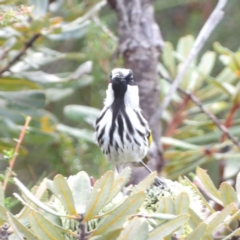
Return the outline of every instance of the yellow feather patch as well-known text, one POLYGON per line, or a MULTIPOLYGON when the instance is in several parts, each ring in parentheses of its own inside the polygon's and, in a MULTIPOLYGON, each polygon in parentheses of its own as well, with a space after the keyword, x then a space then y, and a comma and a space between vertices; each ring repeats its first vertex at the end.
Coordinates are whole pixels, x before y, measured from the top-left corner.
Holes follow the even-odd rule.
POLYGON ((148 137, 149 147, 151 145, 152 141, 153 140, 151 131, 150 130, 148 137))

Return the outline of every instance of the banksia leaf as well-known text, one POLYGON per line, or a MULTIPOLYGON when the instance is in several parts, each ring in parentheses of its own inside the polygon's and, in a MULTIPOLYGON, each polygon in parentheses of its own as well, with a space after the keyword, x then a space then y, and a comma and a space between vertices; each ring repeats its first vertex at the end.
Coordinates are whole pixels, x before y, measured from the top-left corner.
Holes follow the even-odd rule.
POLYGON ((235 203, 237 203, 237 194, 233 187, 227 183, 225 182, 223 182, 220 186, 219 190, 221 199, 222 203, 223 201, 224 206, 226 206, 234 202, 235 203))
POLYGON ((58 174, 54 179, 53 182, 53 187, 54 191, 57 195, 57 197, 60 201, 64 207, 65 209, 69 214, 77 216, 77 211, 76 211, 73 198, 72 193, 66 180, 63 176, 58 174))
POLYGON ((161 225, 153 230, 149 233, 149 240, 157 240, 162 239, 170 234, 174 231, 178 229, 180 226, 184 225, 184 224, 188 219, 188 214, 183 214, 185 215, 181 215, 161 225))
POLYGON ((123 223, 126 222, 126 221, 129 216, 130 215, 135 214, 142 204, 145 198, 145 193, 143 192, 139 192, 135 194, 130 196, 118 207, 106 218, 100 223, 93 235, 100 235, 107 232, 112 231, 118 228, 122 227, 123 223))
POLYGON ((72 191, 72 195, 74 200, 76 210, 78 214, 80 214, 85 213, 85 212, 87 201, 88 200, 91 188, 90 180, 89 177, 86 172, 82 171, 73 176, 70 176, 67 181, 72 191))
POLYGON ((90 194, 89 198, 87 202, 86 210, 86 214, 84 218, 84 221, 87 221, 92 219, 104 206, 107 200, 112 188, 114 177, 113 171, 109 171, 103 175, 99 180, 97 180, 90 194))
POLYGON ((201 240, 202 238, 205 234, 206 228, 207 228, 207 224, 202 222, 202 223, 199 224, 188 236, 185 240, 201 240))
POLYGON ((132 240, 136 238, 136 235, 138 240, 147 240, 148 238, 148 224, 144 218, 141 218, 135 217, 131 220, 130 220, 126 227, 122 230, 120 236, 116 239, 119 240, 132 240))
POLYGON ((56 240, 56 239, 60 240, 64 240, 64 238, 59 229, 55 227, 53 223, 48 220, 39 213, 32 211, 30 214, 29 218, 29 222, 32 230, 38 238, 38 239, 45 240, 56 240))

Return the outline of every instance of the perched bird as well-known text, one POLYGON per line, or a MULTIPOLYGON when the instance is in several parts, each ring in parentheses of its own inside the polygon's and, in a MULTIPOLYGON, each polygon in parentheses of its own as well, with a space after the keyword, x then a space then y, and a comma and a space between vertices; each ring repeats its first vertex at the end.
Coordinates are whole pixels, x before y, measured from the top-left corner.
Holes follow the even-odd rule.
POLYGON ((147 121, 143 115, 142 111, 139 106, 139 91, 133 76, 132 69, 117 68, 112 70, 110 77, 110 82, 106 94, 106 98, 104 103, 104 107, 96 121, 96 138, 101 149, 108 161, 116 167, 118 171, 121 171, 124 166, 128 163, 140 163, 150 172, 152 172, 142 160, 146 155, 152 138, 150 129, 147 121))

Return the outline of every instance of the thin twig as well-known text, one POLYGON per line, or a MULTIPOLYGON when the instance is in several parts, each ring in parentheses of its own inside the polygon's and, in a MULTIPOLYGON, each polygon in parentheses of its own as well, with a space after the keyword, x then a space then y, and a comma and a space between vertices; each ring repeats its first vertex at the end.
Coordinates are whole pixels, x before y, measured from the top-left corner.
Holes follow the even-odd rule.
MULTIPOLYGON (((203 113, 205 113, 216 125, 238 148, 240 148, 240 144, 237 139, 233 136, 223 124, 221 124, 217 117, 206 109, 198 98, 191 93, 186 92, 186 91, 179 87, 177 87, 177 90, 189 97, 200 109, 203 113)), ((164 79, 170 83, 172 83, 172 80, 168 78, 164 77, 163 79, 164 79)))
MULTIPOLYGON (((232 123, 234 116, 235 112, 240 108, 240 105, 238 104, 234 104, 230 110, 230 111, 225 121, 224 126, 228 129, 232 124, 232 123)), ((223 133, 221 137, 221 142, 224 142, 226 137, 225 133, 224 135, 223 133)))
POLYGON ((172 135, 175 131, 177 127, 181 124, 183 120, 183 116, 182 116, 188 103, 190 99, 188 96, 186 96, 181 103, 182 104, 179 104, 177 113, 174 116, 170 124, 169 124, 165 134, 166 138, 167 137, 173 136, 172 135))
POLYGON ((204 25, 197 37, 192 49, 191 50, 186 60, 185 60, 181 69, 178 73, 175 79, 170 88, 169 92, 164 99, 160 108, 156 112, 151 119, 150 122, 154 123, 156 121, 160 119, 161 119, 162 114, 164 111, 168 106, 176 90, 183 78, 185 73, 204 45, 206 41, 212 32, 223 17, 224 16, 224 12, 222 10, 226 4, 228 0, 219 0, 219 1, 214 10, 204 25))
POLYGON ((72 22, 71 23, 72 27, 74 25, 80 24, 87 20, 88 20, 103 8, 107 3, 107 1, 105 0, 103 0, 99 2, 95 5, 87 12, 82 16, 76 19, 72 22))
POLYGON ((3 189, 6 190, 7 185, 10 177, 11 177, 13 170, 13 169, 16 159, 17 156, 22 142, 27 129, 31 119, 32 118, 28 116, 26 119, 24 126, 19 136, 16 147, 15 148, 13 156, 11 160, 10 159, 9 170, 8 169, 7 174, 4 181, 3 185, 3 189))
POLYGON ((101 28, 101 30, 109 36, 113 41, 118 42, 118 38, 103 24, 101 22, 98 17, 94 16, 93 18, 92 16, 92 19, 97 26, 101 28))
POLYGON ((39 33, 35 34, 25 43, 23 47, 18 53, 6 66, 1 69, 0 70, 0 76, 2 76, 2 74, 10 69, 12 65, 13 65, 18 61, 19 61, 22 56, 23 55, 25 54, 27 49, 31 47, 33 44, 41 35, 42 34, 39 33))

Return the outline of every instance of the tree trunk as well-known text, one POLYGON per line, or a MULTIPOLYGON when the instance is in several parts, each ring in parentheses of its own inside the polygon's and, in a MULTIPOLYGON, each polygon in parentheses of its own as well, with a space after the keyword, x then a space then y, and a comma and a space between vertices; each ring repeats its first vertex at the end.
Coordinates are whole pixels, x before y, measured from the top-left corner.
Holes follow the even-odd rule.
MULTIPOLYGON (((125 67, 133 70, 134 78, 139 87, 140 95, 140 104, 147 119, 149 121, 159 107, 159 91, 157 67, 160 51, 163 46, 163 42, 158 25, 156 23, 154 17, 154 9, 151 0, 108 0, 111 7, 116 11, 118 17, 119 53, 123 55, 125 67)), ((159 138, 160 140, 160 123, 158 122, 151 125, 151 127, 155 144, 150 149, 150 160, 148 164, 150 168, 159 172, 163 165, 163 161, 160 149, 159 138)), ((134 168, 132 182, 136 183, 142 178, 148 174, 143 168, 134 168)))

